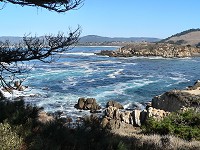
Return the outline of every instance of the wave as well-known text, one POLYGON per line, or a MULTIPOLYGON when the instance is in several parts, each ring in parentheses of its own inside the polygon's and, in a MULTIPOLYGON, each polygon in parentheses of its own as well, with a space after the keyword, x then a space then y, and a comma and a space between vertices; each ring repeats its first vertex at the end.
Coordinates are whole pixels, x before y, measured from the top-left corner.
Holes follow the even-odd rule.
POLYGON ((123 74, 123 70, 125 69, 120 69, 116 71, 108 75, 106 75, 110 78, 116 78, 117 75, 123 74))
POLYGON ((88 53, 80 52, 76 52, 74 53, 63 53, 61 54, 68 55, 73 55, 86 56, 93 56, 97 54, 93 53, 88 53))

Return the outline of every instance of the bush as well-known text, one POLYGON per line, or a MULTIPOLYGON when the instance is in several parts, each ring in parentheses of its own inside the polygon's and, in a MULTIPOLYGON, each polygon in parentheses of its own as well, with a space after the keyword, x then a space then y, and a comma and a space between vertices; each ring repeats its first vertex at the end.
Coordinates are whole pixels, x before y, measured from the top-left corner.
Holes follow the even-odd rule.
POLYGON ((0 149, 3 150, 15 150, 13 149, 17 150, 21 148, 23 139, 18 136, 17 133, 11 130, 11 126, 7 123, 0 123, 0 149))
POLYGON ((174 135, 186 140, 200 140, 200 112, 197 111, 193 109, 188 109, 187 111, 181 112, 173 113, 167 117, 160 121, 158 121, 152 118, 149 118, 145 126, 143 126, 143 131, 146 133, 151 133, 155 134, 156 133, 161 135, 165 135, 169 134, 174 135))

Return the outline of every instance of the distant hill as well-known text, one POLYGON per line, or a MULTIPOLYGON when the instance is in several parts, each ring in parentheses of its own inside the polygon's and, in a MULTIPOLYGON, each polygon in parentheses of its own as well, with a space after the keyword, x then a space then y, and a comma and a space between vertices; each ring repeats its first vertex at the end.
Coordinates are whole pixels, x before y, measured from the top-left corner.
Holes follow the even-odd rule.
POLYGON ((160 41, 162 44, 162 42, 165 43, 175 44, 182 45, 200 46, 200 30, 199 28, 197 29, 191 29, 178 33, 167 38, 160 41))
POLYGON ((131 38, 117 37, 112 38, 110 37, 106 37, 95 35, 86 35, 88 36, 84 36, 80 38, 80 43, 93 42, 139 42, 143 41, 152 42, 156 42, 160 40, 161 39, 156 38, 146 37, 129 37, 131 38))
POLYGON ((17 43, 22 40, 22 37, 8 36, 1 36, 0 39, 0 41, 6 42, 4 41, 8 40, 12 43, 17 43))
MULTIPOLYGON (((87 45, 101 45, 108 44, 115 45, 116 43, 120 45, 120 43, 136 42, 140 42, 144 41, 151 42, 156 42, 160 40, 161 39, 156 38, 146 37, 129 37, 131 38, 117 37, 113 38, 109 37, 105 37, 94 35, 86 35, 88 36, 84 36, 80 38, 79 44, 82 45, 80 44, 87 45)), ((12 43, 17 43, 22 40, 22 37, 8 36, 2 36, 1 38, 0 36, 0 41, 4 41, 8 40, 12 43)))

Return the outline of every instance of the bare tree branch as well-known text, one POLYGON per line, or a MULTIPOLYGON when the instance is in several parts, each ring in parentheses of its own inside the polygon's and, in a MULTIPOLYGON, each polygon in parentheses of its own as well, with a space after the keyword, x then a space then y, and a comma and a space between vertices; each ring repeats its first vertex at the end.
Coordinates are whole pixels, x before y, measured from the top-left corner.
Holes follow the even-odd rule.
POLYGON ((79 39, 80 33, 81 31, 79 26, 75 31, 68 33, 70 34, 66 37, 63 33, 58 33, 55 37, 54 35, 50 35, 42 37, 34 37, 24 36, 22 41, 17 44, 12 45, 9 41, 1 42, 0 40, 0 77, 1 85, 6 88, 12 89, 16 88, 13 85, 13 81, 21 79, 17 77, 17 75, 21 75, 25 73, 28 73, 30 70, 24 62, 33 60, 37 60, 48 63, 52 62, 55 58, 55 55, 57 59, 59 54, 67 51, 75 46, 79 39))
POLYGON ((60 13, 61 12, 65 12, 82 6, 84 0, 0 0, 0 2, 16 4, 23 6, 27 6, 40 7, 47 9, 51 11, 55 11, 60 13))

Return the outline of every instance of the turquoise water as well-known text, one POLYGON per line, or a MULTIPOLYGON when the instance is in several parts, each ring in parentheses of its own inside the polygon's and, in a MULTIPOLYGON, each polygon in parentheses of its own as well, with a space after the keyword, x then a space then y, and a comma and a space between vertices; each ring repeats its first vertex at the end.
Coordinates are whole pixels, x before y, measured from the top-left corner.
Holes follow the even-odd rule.
POLYGON ((98 56, 93 53, 98 52, 101 50, 115 50, 117 47, 76 47, 74 49, 62 54, 59 60, 51 64, 37 63, 32 70, 24 84, 29 85, 29 92, 36 94, 38 95, 35 97, 27 97, 26 100, 27 103, 35 104, 42 107, 49 112, 62 111, 64 115, 78 116, 89 112, 80 112, 74 109, 74 105, 77 101, 79 97, 92 97, 97 99, 97 102, 104 106, 108 100, 115 100, 122 103, 127 108, 141 107, 143 103, 151 100, 155 96, 172 89, 183 89, 192 84, 199 79, 200 67, 200 58, 169 59, 154 57, 145 58, 143 57, 119 58, 112 58, 104 56, 98 56))

